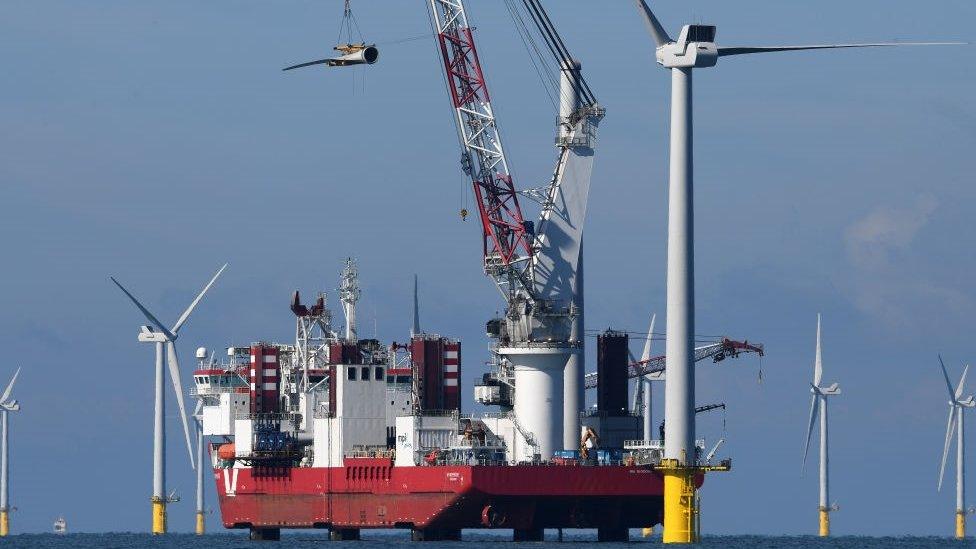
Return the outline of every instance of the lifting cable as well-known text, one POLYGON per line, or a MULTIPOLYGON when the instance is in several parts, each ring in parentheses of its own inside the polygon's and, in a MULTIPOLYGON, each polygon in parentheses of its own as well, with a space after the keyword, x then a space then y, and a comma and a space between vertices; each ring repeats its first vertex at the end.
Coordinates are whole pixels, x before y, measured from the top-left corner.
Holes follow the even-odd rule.
POLYGON ((558 88, 559 84, 552 74, 545 70, 545 60, 534 37, 526 25, 525 21, 513 0, 506 0, 506 5, 531 62, 549 99, 554 111, 558 112, 558 104, 555 98, 559 93, 558 88))
MULTIPOLYGON (((545 39, 560 68, 571 67, 574 60, 544 9, 539 0, 522 0, 538 29, 545 39)), ((595 96, 581 74, 574 81, 574 86, 586 107, 592 107, 596 102, 595 96)))
POLYGON ((360 28, 354 14, 351 9, 351 0, 344 0, 344 6, 343 17, 340 22, 337 39, 337 46, 353 43, 352 36, 352 31, 354 27, 359 38, 359 42, 364 42, 360 28), (345 31, 346 41, 343 43, 343 31, 345 31))

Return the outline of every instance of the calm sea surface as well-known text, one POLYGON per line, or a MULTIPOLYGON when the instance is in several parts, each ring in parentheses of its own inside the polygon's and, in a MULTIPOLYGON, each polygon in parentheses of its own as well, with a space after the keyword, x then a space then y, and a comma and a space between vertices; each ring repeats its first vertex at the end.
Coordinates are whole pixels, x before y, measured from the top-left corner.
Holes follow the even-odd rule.
MULTIPOLYGON (((30 534, 18 535, 0 539, 0 547, 47 548, 92 548, 131 549, 147 547, 174 548, 226 549, 262 547, 315 547, 328 542, 326 537, 301 534, 283 535, 281 542, 250 542, 245 536, 222 533, 200 537, 184 534, 172 534, 160 539, 143 534, 114 534, 71 534, 63 536, 30 534)), ((838 537, 825 541, 812 537, 715 536, 706 538, 698 547, 739 549, 764 548, 832 548, 851 549, 976 547, 975 540, 957 541, 945 538, 903 537, 838 537)), ((507 547, 557 549, 597 545, 593 535, 578 534, 561 543, 554 541, 554 533, 547 532, 547 541, 552 535, 553 541, 513 544, 503 537, 474 532, 464 535, 464 542, 410 542, 406 535, 393 535, 385 533, 364 533, 365 540, 357 542, 335 542, 337 547, 348 546, 352 549, 404 548, 423 549, 474 548, 492 544, 505 543, 507 547)), ((633 547, 638 544, 660 545, 660 538, 641 538, 635 530, 630 544, 618 543, 599 544, 600 547, 613 548, 633 547)))

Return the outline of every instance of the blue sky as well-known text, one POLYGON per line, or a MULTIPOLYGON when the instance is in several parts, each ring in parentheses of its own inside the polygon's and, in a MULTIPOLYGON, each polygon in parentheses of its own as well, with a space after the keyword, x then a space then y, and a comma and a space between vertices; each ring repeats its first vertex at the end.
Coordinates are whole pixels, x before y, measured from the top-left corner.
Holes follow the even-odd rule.
MULTIPOLYGON (((389 341, 408 337, 412 273, 421 274, 423 328, 464 339, 465 402, 487 356, 483 321, 502 305, 480 269, 479 227, 457 216, 463 200, 455 132, 430 40, 390 43, 429 32, 424 2, 353 2, 365 38, 380 43, 381 61, 370 69, 279 71, 282 66, 324 56, 334 43, 341 1, 91 2, 9 0, 0 7, 0 121, 0 243, 6 260, 0 298, 1 377, 24 365, 16 393, 24 409, 12 418, 12 495, 14 531, 48 531, 54 518, 64 513, 73 531, 147 530, 151 481, 152 350, 135 342, 141 316, 107 280, 113 274, 170 323, 212 272, 226 260, 231 266, 182 332, 180 351, 189 372, 193 348, 293 337, 289 292, 336 288, 342 257, 357 257, 362 278, 361 331, 389 341)), ((763 341, 769 352, 761 364, 751 357, 698 368, 699 403, 725 401, 729 407, 724 433, 720 414, 701 418, 699 432, 712 439, 725 435, 736 469, 707 480, 703 530, 713 533, 814 533, 816 525, 816 470, 799 476, 817 312, 824 313, 825 380, 841 382, 845 394, 832 402, 833 528, 839 534, 949 534, 954 496, 934 491, 947 406, 935 354, 941 351, 957 376, 971 349, 970 321, 976 311, 972 173, 976 172, 976 49, 968 46, 783 54, 725 59, 714 69, 696 72, 697 331, 763 341)), ((644 330, 652 311, 664 322, 667 151, 669 75, 654 64, 651 44, 630 2, 563 1, 546 4, 608 114, 601 127, 586 235, 587 328, 644 330)), ((694 2, 653 3, 669 31, 693 20, 717 24, 719 44, 738 45, 920 39, 971 39, 976 6, 966 1, 694 2)), ((553 111, 500 2, 470 0, 469 7, 516 182, 525 187, 545 181, 553 165, 553 111)), ((187 499, 169 510, 172 529, 191 530, 193 481, 175 414, 169 418, 170 485, 187 499)))

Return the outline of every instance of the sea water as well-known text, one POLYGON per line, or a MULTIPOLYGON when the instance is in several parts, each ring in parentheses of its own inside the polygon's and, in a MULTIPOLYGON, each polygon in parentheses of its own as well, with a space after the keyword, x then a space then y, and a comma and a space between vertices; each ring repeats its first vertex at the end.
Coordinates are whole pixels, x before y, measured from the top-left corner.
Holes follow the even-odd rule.
MULTIPOLYGON (((246 534, 217 533, 200 537, 190 534, 171 534, 157 538, 146 534, 120 533, 89 534, 83 533, 62 535, 46 534, 23 534, 0 539, 0 547, 10 547, 40 549, 88 548, 125 549, 150 548, 197 549, 278 548, 311 548, 329 544, 333 547, 348 547, 352 549, 469 549, 502 543, 507 547, 533 549, 569 549, 593 546, 608 549, 641 546, 637 544, 661 545, 660 536, 642 538, 639 530, 633 530, 630 543, 596 543, 594 534, 575 532, 561 543, 555 540, 556 531, 548 531, 544 542, 511 543, 511 537, 479 532, 465 533, 461 542, 411 542, 407 533, 375 532, 364 532, 362 541, 329 542, 327 536, 284 532, 280 542, 253 542, 248 540, 246 534)), ((697 548, 746 549, 787 548, 791 549, 822 548, 853 549, 976 548, 976 540, 970 539, 959 541, 948 538, 922 537, 835 537, 824 540, 813 536, 779 537, 753 536, 705 536, 697 548)))

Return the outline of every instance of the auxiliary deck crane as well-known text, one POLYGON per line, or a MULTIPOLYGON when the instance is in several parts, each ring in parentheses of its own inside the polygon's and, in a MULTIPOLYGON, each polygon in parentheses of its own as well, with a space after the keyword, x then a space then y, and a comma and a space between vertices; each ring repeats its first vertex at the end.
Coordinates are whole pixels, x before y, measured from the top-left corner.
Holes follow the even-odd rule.
MULTIPOLYGON (((760 356, 764 356, 764 350, 762 344, 751 344, 746 341, 736 341, 728 338, 724 338, 719 342, 695 348, 694 359, 696 363, 710 357, 714 363, 720 362, 729 357, 736 358, 743 353, 756 353, 760 356)), ((635 378, 650 374, 665 374, 666 354, 645 360, 631 362, 628 366, 628 378, 635 378)), ((585 375, 585 388, 590 389, 598 386, 598 375, 595 371, 585 375)))

